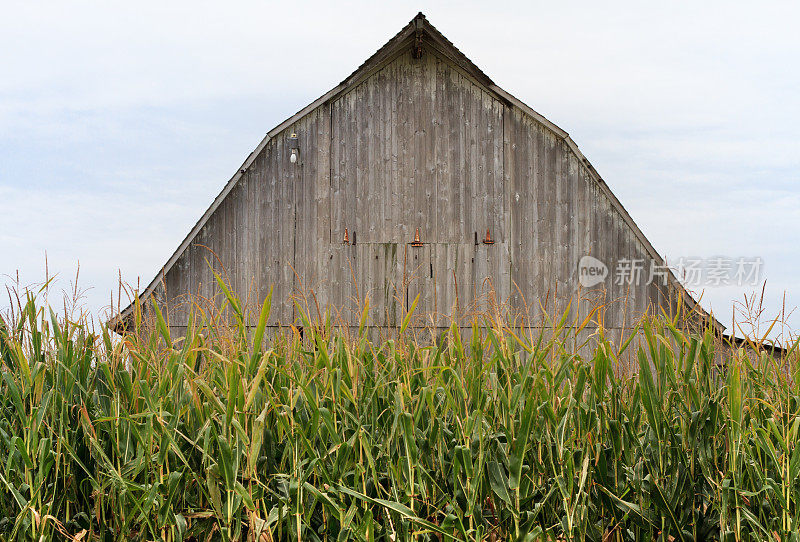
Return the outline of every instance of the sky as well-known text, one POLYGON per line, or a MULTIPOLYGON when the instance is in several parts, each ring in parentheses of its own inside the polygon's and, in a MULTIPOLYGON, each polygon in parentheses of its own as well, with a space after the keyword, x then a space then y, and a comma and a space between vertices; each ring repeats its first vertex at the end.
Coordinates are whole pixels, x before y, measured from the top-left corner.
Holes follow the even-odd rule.
POLYGON ((104 317, 113 296, 116 305, 119 279, 145 287, 265 133, 340 82, 420 11, 498 84, 569 133, 659 252, 668 258, 761 257, 763 287, 707 287, 702 292, 702 304, 730 327, 732 307, 746 295, 764 292, 764 320, 786 313, 786 330, 800 331, 800 273, 800 70, 795 69, 800 53, 800 3, 712 2, 523 2, 515 5, 480 2, 375 3, 371 2, 193 2, 6 2, 0 26, 0 283, 34 285, 55 276, 52 290, 73 292, 78 269, 79 307, 98 318, 104 317))

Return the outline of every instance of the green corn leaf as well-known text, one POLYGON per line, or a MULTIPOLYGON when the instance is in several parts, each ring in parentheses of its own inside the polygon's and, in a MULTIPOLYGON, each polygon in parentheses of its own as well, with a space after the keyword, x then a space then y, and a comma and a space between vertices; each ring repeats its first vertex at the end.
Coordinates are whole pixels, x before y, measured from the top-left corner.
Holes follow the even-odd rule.
POLYGON ((499 463, 495 461, 491 461, 487 463, 487 469, 491 487, 494 493, 508 505, 511 507, 512 503, 509 491, 509 485, 508 478, 499 463))
POLYGON ((399 334, 402 335, 407 327, 410 321, 415 310, 420 297, 419 293, 415 298, 412 304, 404 318, 401 325, 399 334))
POLYGON ((440 534, 448 539, 457 540, 451 533, 443 529, 439 526, 415 515, 411 509, 401 503, 380 499, 372 498, 353 490, 343 486, 339 486, 338 491, 351 496, 382 507, 396 513, 401 517, 419 526, 428 531, 440 534))
POLYGON ((253 340, 252 346, 251 365, 254 364, 261 351, 264 335, 271 311, 271 306, 273 289, 270 286, 270 290, 262 305, 262 306, 253 340))

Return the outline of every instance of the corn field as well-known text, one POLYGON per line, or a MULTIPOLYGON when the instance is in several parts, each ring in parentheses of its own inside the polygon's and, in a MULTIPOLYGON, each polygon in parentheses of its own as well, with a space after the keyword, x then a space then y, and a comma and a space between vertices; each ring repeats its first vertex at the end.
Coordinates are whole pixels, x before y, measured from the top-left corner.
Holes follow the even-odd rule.
POLYGON ((138 540, 144 541, 411 540, 574 540, 605 541, 800 540, 800 376, 796 342, 779 360, 754 345, 731 350, 722 363, 714 360, 718 342, 710 331, 691 334, 663 315, 640 323, 641 346, 613 344, 598 333, 592 356, 580 357, 565 338, 571 326, 565 319, 534 335, 487 318, 463 336, 455 327, 430 344, 410 340, 409 313, 394 338, 380 342, 368 339, 363 318, 358 333, 346 334, 328 321, 316 326, 303 316, 303 336, 295 329, 273 339, 265 332, 270 299, 251 323, 235 297, 226 291, 232 324, 225 327, 195 312, 184 339, 176 339, 156 306, 151 327, 137 315, 138 332, 119 339, 54 313, 29 296, 12 318, 0 319, 0 537, 4 540, 138 540), (617 371, 623 354, 638 362, 636 371, 617 371))

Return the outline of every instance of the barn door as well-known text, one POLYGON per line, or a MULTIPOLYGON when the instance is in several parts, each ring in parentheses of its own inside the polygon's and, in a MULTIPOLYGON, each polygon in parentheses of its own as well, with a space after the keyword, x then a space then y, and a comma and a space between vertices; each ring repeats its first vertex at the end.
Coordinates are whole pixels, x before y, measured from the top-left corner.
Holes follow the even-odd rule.
POLYGON ((430 317, 435 315, 437 307, 437 295, 434 271, 434 259, 435 245, 428 244, 418 247, 406 243, 405 248, 404 278, 405 300, 405 307, 406 311, 410 310, 415 300, 419 297, 415 311, 416 317, 414 321, 425 324, 430 323, 430 317))
POLYGON ((418 295, 415 323, 424 325, 449 326, 455 316, 461 325, 469 325, 473 317, 493 311, 507 298, 510 288, 507 243, 499 240, 492 244, 477 243, 424 243, 420 248, 407 243, 360 243, 357 230, 353 245, 353 233, 348 230, 349 242, 331 243, 329 280, 331 305, 342 319, 353 325, 357 324, 367 298, 369 301, 369 323, 376 326, 398 326, 418 295))
POLYGON ((404 313, 405 297, 405 290, 403 286, 403 246, 395 243, 362 243, 358 241, 358 231, 355 232, 355 243, 352 233, 348 231, 349 240, 330 244, 330 261, 328 282, 330 307, 335 311, 334 315, 339 322, 356 326, 368 299, 368 321, 371 326, 391 327, 399 325, 404 313))
POLYGON ((484 244, 481 239, 476 243, 473 236, 472 242, 450 243, 439 243, 432 245, 431 258, 433 273, 428 298, 432 298, 435 305, 436 324, 440 326, 449 326, 455 318, 460 325, 469 325, 475 316, 491 313, 501 305, 508 295, 510 285, 506 242, 498 240, 491 244, 484 244))

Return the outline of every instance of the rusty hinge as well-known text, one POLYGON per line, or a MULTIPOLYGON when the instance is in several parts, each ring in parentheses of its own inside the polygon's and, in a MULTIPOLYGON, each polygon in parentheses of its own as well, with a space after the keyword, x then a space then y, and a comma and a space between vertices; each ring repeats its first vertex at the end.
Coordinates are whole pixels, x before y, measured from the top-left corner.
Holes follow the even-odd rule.
POLYGON ((416 228, 414 239, 411 243, 412 248, 413 247, 422 247, 423 243, 420 239, 419 230, 420 229, 416 228))

